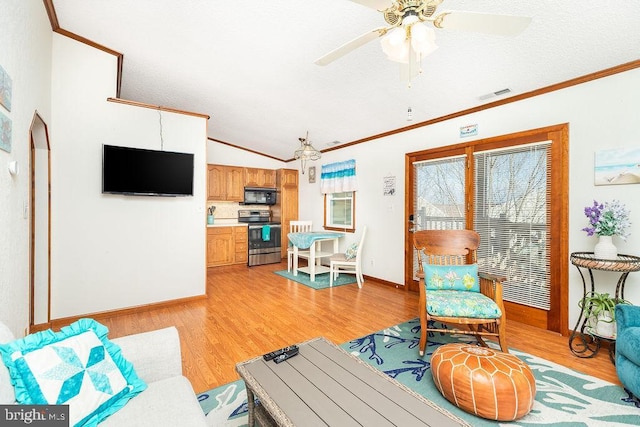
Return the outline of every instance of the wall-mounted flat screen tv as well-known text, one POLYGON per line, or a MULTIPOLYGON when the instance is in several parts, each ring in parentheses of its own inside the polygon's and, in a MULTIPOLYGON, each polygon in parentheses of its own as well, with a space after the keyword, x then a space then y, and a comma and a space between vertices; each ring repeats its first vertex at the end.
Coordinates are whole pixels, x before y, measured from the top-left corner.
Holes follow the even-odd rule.
POLYGON ((194 155, 189 153, 169 152, 108 145, 103 146, 102 192, 114 194, 172 196, 193 196, 194 155))

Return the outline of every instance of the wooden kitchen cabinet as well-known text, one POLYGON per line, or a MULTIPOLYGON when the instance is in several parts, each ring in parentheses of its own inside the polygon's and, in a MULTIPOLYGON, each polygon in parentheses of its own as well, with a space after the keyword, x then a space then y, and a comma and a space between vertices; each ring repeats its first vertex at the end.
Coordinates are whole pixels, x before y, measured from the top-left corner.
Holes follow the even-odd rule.
POLYGON ((248 230, 247 226, 238 226, 236 227, 232 227, 234 231, 234 241, 235 255, 234 264, 246 264, 248 261, 248 230))
POLYGON ((207 227, 207 267, 212 267, 235 264, 242 264, 247 262, 248 258, 248 232, 246 224, 241 226, 217 227, 207 227))
POLYGON ((208 200, 240 201, 244 201, 244 168, 234 166, 218 165, 208 164, 208 200))
POLYGON ((265 187, 276 188, 276 171, 271 169, 249 168, 244 168, 245 173, 244 182, 244 187, 265 187))
POLYGON ((294 186, 297 191, 298 185, 298 170, 292 169, 280 169, 279 171, 281 174, 280 178, 281 186, 294 188, 294 186))
POLYGON ((276 188, 276 170, 271 170, 265 169, 264 172, 265 172, 263 178, 264 187, 276 188))
POLYGON ((209 227, 207 230, 207 267, 211 267, 232 264, 234 260, 235 250, 235 246, 232 227, 209 227))
POLYGON ((223 200, 226 195, 226 169, 224 166, 208 164, 208 200, 223 200))
MULTIPOLYGON (((290 221, 294 220, 298 220, 298 211, 299 207, 298 202, 298 170, 286 169, 278 169, 276 175, 276 186, 278 189, 281 203, 273 208, 280 210, 277 213, 280 219, 282 229, 281 240, 282 244, 281 253, 282 258, 286 258, 287 254, 288 240, 287 235, 289 231, 290 221)), ((274 211, 274 216, 277 214, 274 211)))
POLYGON ((226 187, 227 191, 225 200, 230 201, 244 201, 244 168, 231 166, 227 166, 226 180, 227 178, 226 187))

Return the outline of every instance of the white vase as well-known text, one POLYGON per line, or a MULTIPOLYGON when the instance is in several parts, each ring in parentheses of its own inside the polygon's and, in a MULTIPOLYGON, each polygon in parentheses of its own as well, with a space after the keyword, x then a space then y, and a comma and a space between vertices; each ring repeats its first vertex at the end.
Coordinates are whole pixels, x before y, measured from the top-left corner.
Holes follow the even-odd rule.
POLYGON ((617 259, 618 253, 617 248, 613 243, 612 238, 614 236, 599 236, 599 240, 594 249, 594 257, 598 259, 617 259))
POLYGON ((611 314, 609 312, 605 312, 599 314, 596 326, 596 332, 599 336, 607 338, 614 337, 616 330, 616 322, 612 320, 611 314))

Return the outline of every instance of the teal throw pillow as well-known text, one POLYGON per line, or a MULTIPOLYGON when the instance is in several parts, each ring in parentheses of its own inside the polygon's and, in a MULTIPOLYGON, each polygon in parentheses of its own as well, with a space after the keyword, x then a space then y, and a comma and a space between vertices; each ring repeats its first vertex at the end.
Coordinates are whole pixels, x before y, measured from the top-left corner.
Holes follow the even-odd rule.
POLYGON ((354 259, 356 257, 358 248, 358 244, 354 243, 350 245, 345 252, 345 258, 348 260, 354 259))
POLYGON ((449 265, 436 265, 423 263, 423 268, 425 276, 425 285, 427 290, 451 290, 480 292, 477 264, 447 266, 449 265))
POLYGON ((16 397, 17 404, 38 404, 69 405, 70 426, 93 426, 123 407, 127 401, 145 389, 147 385, 137 376, 131 363, 124 359, 118 346, 107 339, 108 328, 91 319, 81 319, 55 333, 51 329, 35 333, 6 344, 0 344, 0 352, 5 365, 9 370, 16 397))

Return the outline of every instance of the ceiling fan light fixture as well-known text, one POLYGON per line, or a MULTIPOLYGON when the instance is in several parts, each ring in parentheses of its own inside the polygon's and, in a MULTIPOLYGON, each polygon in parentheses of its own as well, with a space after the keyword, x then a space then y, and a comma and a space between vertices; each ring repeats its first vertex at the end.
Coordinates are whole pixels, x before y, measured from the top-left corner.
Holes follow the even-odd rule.
POLYGON ((397 27, 390 31, 382 38, 381 42, 382 50, 387 56, 389 60, 402 63, 408 63, 411 54, 415 54, 416 59, 419 61, 424 57, 435 51, 438 47, 435 42, 435 31, 418 20, 417 16, 411 15, 403 21, 402 26, 397 27), (405 25, 407 20, 412 22, 409 24, 405 25))
POLYGON ((471 31, 494 35, 515 36, 522 32, 531 22, 531 17, 515 16, 480 12, 458 11, 446 11, 438 13, 437 8, 445 0, 351 0, 382 13, 388 27, 381 27, 367 32, 335 49, 314 62, 318 65, 326 65, 371 41, 380 37, 383 50, 390 60, 407 63, 413 61, 410 50, 414 51, 416 60, 420 62, 423 57, 433 52, 438 47, 435 43, 435 32, 432 27, 441 29, 471 31), (408 41, 411 46, 407 49, 405 45, 408 41))
POLYGON ((402 45, 404 45, 407 37, 406 36, 405 29, 401 27, 396 27, 387 33, 381 40, 381 45, 384 53, 388 55, 392 55, 396 51, 402 48, 402 45))
POLYGON ((392 61, 403 63, 408 63, 409 59, 410 50, 411 50, 409 41, 406 41, 399 46, 394 49, 388 52, 387 53, 387 58, 392 61))
POLYGON ((435 32, 429 28, 425 25, 419 22, 417 22, 411 26, 411 37, 412 41, 425 41, 429 39, 435 40, 435 32), (431 30, 431 33, 428 31, 431 30))
POLYGON ((408 11, 403 18, 402 21, 401 25, 404 27, 409 27, 415 24, 420 22, 420 20, 415 11, 408 11))
POLYGON ((381 41, 382 50, 387 56, 389 60, 405 63, 408 62, 408 58, 410 49, 409 38, 406 29, 403 27, 396 27, 383 37, 381 41))
POLYGON ((435 51, 438 47, 435 42, 435 33, 434 29, 427 26, 419 21, 411 26, 410 33, 411 44, 414 51, 419 55, 425 56, 435 51))

